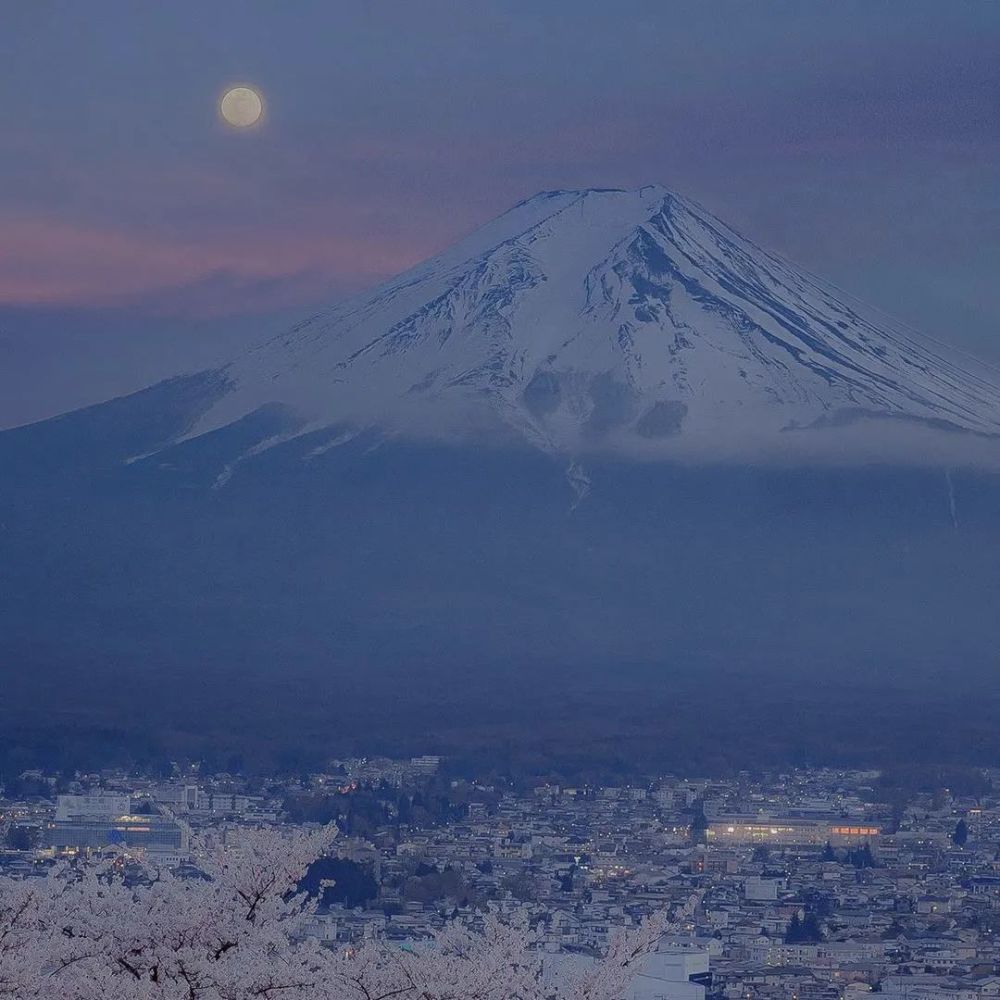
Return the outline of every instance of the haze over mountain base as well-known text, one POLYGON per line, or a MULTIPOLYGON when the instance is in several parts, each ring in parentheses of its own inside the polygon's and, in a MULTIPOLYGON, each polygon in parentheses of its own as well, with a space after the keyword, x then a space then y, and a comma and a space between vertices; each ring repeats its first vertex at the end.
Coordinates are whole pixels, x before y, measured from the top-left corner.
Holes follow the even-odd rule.
MULTIPOLYGON (((571 730, 591 734, 591 751, 648 758, 653 754, 728 757, 719 735, 746 757, 749 734, 766 721, 769 734, 749 741, 766 760, 788 741, 809 756, 897 752, 912 697, 933 698, 942 710, 941 745, 918 750, 976 760, 984 748, 965 703, 984 711, 996 689, 998 539, 995 525, 1000 479, 990 474, 886 467, 787 469, 589 460, 585 489, 567 479, 566 460, 536 451, 418 444, 367 433, 319 454, 308 435, 238 461, 269 428, 265 416, 125 462, 124 455, 147 448, 149 395, 0 437, 4 468, 19 470, 2 492, 0 545, 9 585, 0 608, 0 655, 13 681, 2 703, 6 732, 58 728, 62 740, 95 731, 139 750, 240 746, 251 753, 306 746, 313 753, 348 743, 471 750, 493 739, 530 747, 554 746, 571 730)), ((178 408, 192 389, 183 381, 168 388, 178 408)), ((160 388, 155 412, 167 412, 160 388)))

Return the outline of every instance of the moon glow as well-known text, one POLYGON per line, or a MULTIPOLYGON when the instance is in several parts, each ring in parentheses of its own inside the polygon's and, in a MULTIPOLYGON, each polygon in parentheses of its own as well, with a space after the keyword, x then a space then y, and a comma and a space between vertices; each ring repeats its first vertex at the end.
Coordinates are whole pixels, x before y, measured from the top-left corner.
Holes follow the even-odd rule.
POLYGON ((259 94, 253 88, 242 86, 228 89, 221 99, 219 107, 220 113, 224 120, 230 125, 237 128, 245 128, 255 125, 260 119, 263 112, 263 103, 259 94))

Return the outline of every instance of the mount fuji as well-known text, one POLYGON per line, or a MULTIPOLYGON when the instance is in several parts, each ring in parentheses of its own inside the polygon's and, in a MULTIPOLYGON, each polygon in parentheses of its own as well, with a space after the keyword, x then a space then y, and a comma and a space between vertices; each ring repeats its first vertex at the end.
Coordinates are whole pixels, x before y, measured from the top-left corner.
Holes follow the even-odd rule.
POLYGON ((546 191, 519 204, 451 248, 369 293, 322 311, 217 369, 179 376, 124 397, 0 434, 0 554, 7 585, 0 600, 0 658, 24 666, 3 712, 34 712, 55 684, 83 673, 80 704, 134 714, 152 678, 170 676, 172 695, 159 707, 172 731, 204 724, 204 684, 216 699, 256 690, 257 705, 271 704, 296 676, 315 702, 336 689, 353 704, 389 690, 430 689, 449 670, 448 699, 478 676, 516 664, 577 672, 599 687, 624 664, 641 665, 649 689, 670 690, 680 677, 721 668, 799 676, 802 663, 907 678, 953 670, 995 678, 999 645, 1000 373, 916 334, 736 233, 698 205, 655 185, 639 190, 546 191))

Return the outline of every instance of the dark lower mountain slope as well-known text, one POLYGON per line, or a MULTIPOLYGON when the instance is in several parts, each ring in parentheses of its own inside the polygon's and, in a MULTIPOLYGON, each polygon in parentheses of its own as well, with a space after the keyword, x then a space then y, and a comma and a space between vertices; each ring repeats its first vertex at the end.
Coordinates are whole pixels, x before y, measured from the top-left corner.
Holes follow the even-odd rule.
POLYGON ((255 454, 254 445, 287 427, 287 413, 267 408, 204 436, 169 445, 221 390, 216 379, 182 379, 73 415, 0 435, 0 561, 3 567, 0 636, 4 689, 0 717, 8 745, 40 732, 91 733, 133 747, 288 746, 390 745, 456 748, 509 739, 540 747, 584 731, 610 754, 722 756, 720 740, 738 753, 877 756, 901 748, 969 760, 1000 749, 985 714, 997 708, 997 652, 1000 648, 1000 479, 990 474, 882 467, 789 469, 623 462, 591 455, 583 472, 567 476, 567 460, 540 451, 423 444, 366 432, 317 453, 330 434, 304 435, 255 454), (918 720, 912 702, 939 713, 938 746, 907 734, 918 720))

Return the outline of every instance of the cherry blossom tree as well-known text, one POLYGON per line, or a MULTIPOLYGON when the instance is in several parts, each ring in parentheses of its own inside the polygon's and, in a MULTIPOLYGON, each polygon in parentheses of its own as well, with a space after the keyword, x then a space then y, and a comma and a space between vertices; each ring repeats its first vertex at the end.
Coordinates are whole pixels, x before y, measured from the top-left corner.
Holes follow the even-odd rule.
POLYGON ((41 996, 42 968, 44 957, 40 949, 44 934, 41 914, 49 898, 48 885, 34 885, 35 880, 23 882, 0 878, 0 998, 41 996))
POLYGON ((668 925, 662 916, 619 932, 605 956, 579 974, 556 981, 546 975, 545 954, 524 912, 506 920, 489 911, 475 929, 453 922, 429 940, 401 948, 374 936, 356 945, 330 949, 304 933, 303 925, 317 905, 297 889, 310 863, 328 849, 337 831, 326 828, 315 832, 244 831, 236 845, 200 842, 195 849, 204 878, 184 878, 122 854, 96 862, 77 861, 58 865, 46 878, 0 879, 0 1000, 98 1000, 251 1000, 256 997, 311 1000, 618 1000, 668 925))

